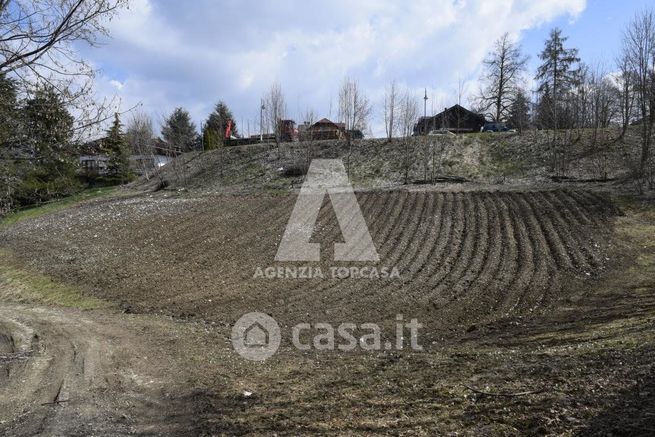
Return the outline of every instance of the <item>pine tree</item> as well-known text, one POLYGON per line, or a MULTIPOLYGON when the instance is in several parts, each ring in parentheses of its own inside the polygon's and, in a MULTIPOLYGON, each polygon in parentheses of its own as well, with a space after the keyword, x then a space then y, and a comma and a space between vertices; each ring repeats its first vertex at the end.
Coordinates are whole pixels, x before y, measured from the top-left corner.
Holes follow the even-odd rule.
POLYGON ((548 103, 548 107, 541 105, 539 109, 546 112, 540 114, 539 118, 547 124, 543 127, 555 129, 568 126, 571 120, 566 120, 561 116, 566 113, 565 103, 576 82, 577 74, 573 66, 580 61, 577 55, 577 49, 567 49, 563 46, 568 37, 563 37, 560 29, 556 28, 551 31, 549 39, 546 41, 544 49, 539 56, 543 62, 539 67, 535 78, 539 85, 538 89, 541 103, 548 103))
POLYGON ((15 143, 17 139, 17 105, 15 84, 0 73, 0 217, 11 210, 13 206, 15 188, 19 181, 16 164, 12 160, 12 152, 11 148, 15 143))
POLYGON ((17 204, 31 204, 74 193, 80 188, 75 174, 76 164, 76 150, 71 143, 74 119, 68 111, 59 94, 51 87, 43 87, 36 90, 34 96, 27 100, 21 111, 21 126, 25 138, 24 145, 28 147, 30 153, 33 158, 32 163, 21 176, 22 182, 16 194, 17 204))
POLYGON ((109 156, 108 169, 109 174, 114 177, 121 183, 125 183, 129 178, 130 171, 129 166, 129 146, 122 132, 122 124, 118 113, 116 113, 112 125, 107 132, 107 135, 103 142, 103 148, 105 152, 109 156))
POLYGON ((511 127, 518 129, 519 133, 522 133, 525 128, 527 128, 530 122, 530 103, 526 93, 522 90, 518 90, 514 99, 511 104, 509 112, 509 118, 508 120, 511 127))
POLYGON ((216 149, 216 148, 220 147, 222 141, 225 137, 229 122, 231 119, 231 135, 238 135, 237 127, 232 113, 228 107, 223 101, 219 101, 215 107, 214 111, 209 116, 203 128, 203 145, 206 150, 216 149))
POLYGON ((198 143, 198 137, 195 125, 191 120, 189 113, 181 107, 177 107, 167 120, 162 128, 162 135, 164 140, 171 149, 176 149, 185 152, 191 151, 195 149, 198 143))
POLYGON ((18 124, 17 113, 17 100, 15 83, 0 73, 0 149, 10 146, 16 140, 18 124))
POLYGON ((207 151, 209 150, 213 150, 219 147, 219 141, 217 137, 217 133, 212 129, 204 128, 203 131, 203 150, 207 151))
POLYGON ((61 98, 53 88, 45 87, 36 90, 34 97, 27 100, 23 111, 23 124, 36 159, 42 161, 69 161, 75 154, 70 143, 72 136, 74 119, 65 106, 61 98))

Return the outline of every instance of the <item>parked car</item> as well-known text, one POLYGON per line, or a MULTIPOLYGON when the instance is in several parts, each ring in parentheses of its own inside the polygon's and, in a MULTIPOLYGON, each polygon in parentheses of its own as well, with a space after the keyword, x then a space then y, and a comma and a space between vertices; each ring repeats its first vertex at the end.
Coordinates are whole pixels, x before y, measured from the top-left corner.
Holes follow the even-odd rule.
POLYGON ((486 122, 482 129, 482 132, 505 132, 509 131, 509 129, 506 125, 505 123, 497 122, 486 122))
POLYGON ((364 135, 362 131, 358 129, 353 129, 347 131, 348 134, 352 140, 356 140, 363 139, 364 137, 364 135))

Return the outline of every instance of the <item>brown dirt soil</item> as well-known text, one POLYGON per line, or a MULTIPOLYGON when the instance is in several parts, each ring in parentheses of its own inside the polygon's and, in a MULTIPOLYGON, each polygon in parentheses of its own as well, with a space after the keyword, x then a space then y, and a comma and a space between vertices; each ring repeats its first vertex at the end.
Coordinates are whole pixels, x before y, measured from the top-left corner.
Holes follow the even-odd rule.
MULTIPOLYGON (((379 265, 399 268, 401 279, 280 279, 252 278, 257 267, 278 266, 273 260, 296 197, 293 193, 203 196, 158 194, 96 201, 0 229, 0 248, 11 252, 12 268, 42 274, 108 304, 105 308, 88 311, 11 302, 16 282, 0 281, 0 348, 0 431, 10 434, 296 434, 425 434, 505 435, 622 432, 636 434, 654 429, 655 417, 642 413, 655 405, 652 376, 655 269, 654 241, 655 217, 651 208, 628 206, 623 217, 606 194, 579 190, 524 190, 518 191, 418 191, 358 192, 358 199, 381 258, 379 265), (332 352, 295 350, 289 342, 290 327, 301 322, 376 322, 388 333, 398 314, 421 321, 420 342, 425 351, 332 352), (263 363, 246 362, 232 350, 229 339, 232 323, 249 310, 268 313, 277 320, 286 336, 278 353, 263 363)), ((326 199, 312 239, 323 247, 321 266, 326 273, 332 265, 332 243, 341 239, 334 213, 326 199)))
MULTIPOLYGON (((84 287, 92 296, 118 303, 133 312, 161 312, 178 317, 196 317, 224 324, 232 323, 251 307, 271 314, 279 321, 292 326, 308 316, 332 322, 367 320, 392 320, 401 308, 411 308, 415 314, 451 330, 508 316, 526 315, 547 307, 549 302, 566 297, 561 280, 581 280, 598 276, 604 270, 614 209, 606 198, 596 194, 560 190, 541 192, 360 192, 358 199, 381 258, 379 266, 398 267, 401 279, 281 279, 253 278, 258 267, 285 266, 274 262, 275 254, 295 200, 295 194, 218 196, 169 198, 154 196, 93 203, 33 221, 20 223, 4 234, 5 245, 32 267, 55 275, 58 279, 84 287)), ((332 263, 332 243, 342 238, 327 196, 312 240, 323 244, 321 270, 327 275, 332 263)))

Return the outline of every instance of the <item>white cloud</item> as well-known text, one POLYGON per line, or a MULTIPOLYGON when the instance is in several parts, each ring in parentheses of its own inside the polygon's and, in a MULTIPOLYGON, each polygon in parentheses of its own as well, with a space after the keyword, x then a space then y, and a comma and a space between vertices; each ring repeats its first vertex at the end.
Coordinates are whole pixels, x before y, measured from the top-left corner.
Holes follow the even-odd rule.
MULTIPOLYGON (((216 2, 205 0, 184 3, 138 0, 110 24, 112 39, 103 47, 84 53, 103 68, 99 89, 118 91, 126 108, 143 101, 143 109, 152 113, 157 121, 177 106, 187 107, 198 124, 202 121, 218 99, 223 99, 233 108, 238 123, 250 119, 254 131, 260 97, 274 80, 280 81, 286 94, 289 112, 295 117, 308 106, 321 115, 328 115, 331 96, 336 96, 339 84, 345 75, 357 78, 374 100, 382 97, 386 83, 395 78, 421 94, 425 86, 439 99, 439 107, 455 103, 458 77, 468 83, 469 91, 475 91, 480 62, 497 38, 506 31, 518 37, 521 32, 564 15, 575 17, 585 9, 585 0, 556 0, 536 2, 529 0, 419 0, 408 2, 374 0, 318 2, 290 0, 266 3, 253 0, 216 2)), ((380 134, 378 120, 374 133, 380 134)))
POLYGON ((115 88, 120 91, 123 87, 123 85, 120 81, 114 80, 110 80, 109 83, 115 88))

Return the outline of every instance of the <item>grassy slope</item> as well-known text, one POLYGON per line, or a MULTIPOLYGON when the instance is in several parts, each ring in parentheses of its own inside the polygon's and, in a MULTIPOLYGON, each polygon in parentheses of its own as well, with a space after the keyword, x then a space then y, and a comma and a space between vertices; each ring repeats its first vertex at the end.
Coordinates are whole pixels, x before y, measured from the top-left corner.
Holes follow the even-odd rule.
POLYGON ((80 289, 54 280, 50 277, 27 268, 8 251, 0 249, 0 300, 17 303, 31 303, 52 305, 87 310, 108 307, 109 303, 93 297, 85 296, 80 289))
MULTIPOLYGON (((477 133, 458 136, 397 138, 390 142, 383 139, 354 140, 350 149, 345 141, 333 140, 279 144, 259 144, 184 154, 163 170, 161 177, 168 189, 188 189, 212 192, 227 190, 278 189, 297 188, 303 181, 302 176, 282 176, 280 169, 305 167, 311 158, 342 158, 348 167, 351 180, 356 186, 367 188, 398 186, 443 176, 449 177, 456 176, 480 183, 523 183, 547 181, 553 173, 551 148, 555 137, 567 155, 559 175, 583 179, 620 178, 628 174, 638 143, 635 130, 629 130, 624 138, 618 139, 619 132, 615 127, 599 131, 595 144, 592 129, 559 132, 543 131, 531 131, 522 133, 477 133)), ((138 189, 155 189, 161 182, 159 178, 153 178, 148 181, 140 180, 132 185, 138 189)))
MULTIPOLYGON (((110 306, 110 304, 99 299, 85 296, 80 289, 54 280, 50 277, 34 271, 15 258, 10 251, 0 248, 0 300, 12 302, 46 304, 87 310, 110 306)), ((107 187, 86 190, 76 195, 35 207, 15 212, 0 220, 0 227, 10 226, 24 220, 37 218, 78 205, 86 201, 116 195, 117 191, 116 187, 107 187)))
POLYGON ((65 209, 79 204, 85 201, 115 195, 118 190, 114 187, 105 187, 85 190, 78 194, 51 202, 46 203, 42 205, 17 211, 10 214, 0 220, 0 226, 8 226, 26 219, 39 217, 65 209))

